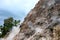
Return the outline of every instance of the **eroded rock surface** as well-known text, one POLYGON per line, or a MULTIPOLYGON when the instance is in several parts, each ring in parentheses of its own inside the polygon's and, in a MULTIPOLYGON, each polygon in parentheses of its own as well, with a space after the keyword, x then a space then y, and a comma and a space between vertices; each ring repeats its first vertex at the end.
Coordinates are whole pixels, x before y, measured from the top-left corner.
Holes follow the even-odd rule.
POLYGON ((20 27, 21 29, 19 33, 20 34, 17 34, 14 38, 14 40, 60 40, 60 0, 39 0, 39 1, 35 6, 29 13, 22 24, 21 25, 20 27))

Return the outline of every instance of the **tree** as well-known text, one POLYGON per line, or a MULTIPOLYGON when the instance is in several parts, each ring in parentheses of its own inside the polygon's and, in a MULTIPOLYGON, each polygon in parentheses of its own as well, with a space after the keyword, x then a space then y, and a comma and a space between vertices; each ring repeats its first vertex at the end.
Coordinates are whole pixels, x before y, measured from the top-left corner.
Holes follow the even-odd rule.
POLYGON ((7 33, 8 32, 12 29, 13 25, 12 21, 13 23, 13 18, 11 17, 7 19, 4 19, 4 26, 5 27, 1 28, 2 32, 2 35, 0 36, 4 37, 7 33))
POLYGON ((9 18, 4 20, 4 27, 6 31, 9 31, 11 29, 13 25, 13 20, 15 20, 11 17, 9 18), (9 29, 9 30, 8 30, 8 29, 9 29))
POLYGON ((0 35, 2 35, 2 30, 1 30, 3 26, 1 24, 0 27, 0 35))
POLYGON ((13 21, 14 26, 17 26, 18 23, 20 23, 20 20, 14 20, 14 23, 13 21))
POLYGON ((1 28, 0 27, 2 34, 1 33, 0 37, 4 37, 12 28, 13 26, 17 26, 18 23, 20 23, 20 20, 14 20, 13 17, 8 17, 10 18, 4 19, 4 23, 3 26, 0 26, 1 28))

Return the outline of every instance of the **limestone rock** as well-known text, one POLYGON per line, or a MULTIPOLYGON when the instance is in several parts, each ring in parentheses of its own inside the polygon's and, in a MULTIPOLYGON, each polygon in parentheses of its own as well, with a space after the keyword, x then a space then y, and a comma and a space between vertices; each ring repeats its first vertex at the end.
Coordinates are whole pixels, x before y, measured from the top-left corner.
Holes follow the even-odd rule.
POLYGON ((20 27, 21 29, 19 33, 20 34, 17 34, 14 38, 14 40, 60 40, 60 0, 39 0, 37 4, 35 6, 29 13, 26 17, 24 21, 21 25, 20 27))

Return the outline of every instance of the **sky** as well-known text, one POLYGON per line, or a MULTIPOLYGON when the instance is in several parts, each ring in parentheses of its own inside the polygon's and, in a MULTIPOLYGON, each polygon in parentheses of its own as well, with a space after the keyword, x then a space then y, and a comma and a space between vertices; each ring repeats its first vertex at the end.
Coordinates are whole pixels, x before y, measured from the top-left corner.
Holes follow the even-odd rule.
POLYGON ((13 18, 18 19, 22 21, 24 18, 28 13, 35 5, 38 1, 39 0, 0 0, 0 24, 3 24, 3 20, 11 16, 11 17, 15 17, 13 18))

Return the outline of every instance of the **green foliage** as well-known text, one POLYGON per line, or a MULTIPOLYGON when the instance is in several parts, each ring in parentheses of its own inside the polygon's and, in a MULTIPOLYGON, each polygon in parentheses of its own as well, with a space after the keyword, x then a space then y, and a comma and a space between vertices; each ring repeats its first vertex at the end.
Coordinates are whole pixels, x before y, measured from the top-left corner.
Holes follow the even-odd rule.
POLYGON ((4 26, 0 25, 0 38, 2 34, 2 29, 3 27, 4 26))
POLYGON ((13 19, 12 17, 9 18, 4 20, 4 26, 9 26, 10 28, 13 24, 12 25, 13 19))
POLYGON ((2 34, 1 33, 0 37, 4 37, 12 28, 13 26, 17 26, 18 23, 20 23, 20 20, 15 20, 11 17, 7 19, 4 19, 4 23, 2 27, 2 24, 0 27, 2 34))
POLYGON ((20 23, 20 20, 14 20, 14 23, 13 21, 14 26, 17 26, 18 23, 20 23))
POLYGON ((4 26, 0 25, 0 29, 4 26))

